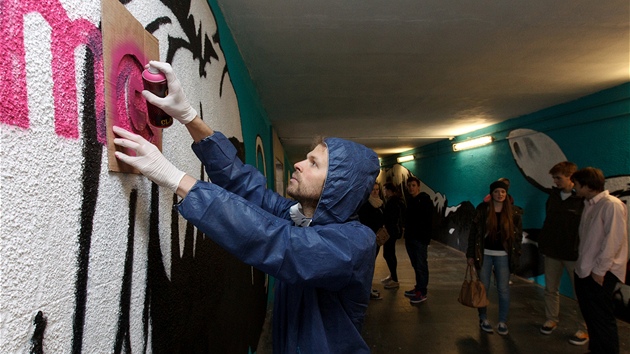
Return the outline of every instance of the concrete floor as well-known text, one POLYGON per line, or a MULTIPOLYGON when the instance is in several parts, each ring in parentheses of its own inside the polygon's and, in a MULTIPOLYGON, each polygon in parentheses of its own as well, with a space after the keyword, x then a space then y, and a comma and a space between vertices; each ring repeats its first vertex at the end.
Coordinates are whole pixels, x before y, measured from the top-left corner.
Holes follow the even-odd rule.
MULTIPOLYGON (((414 276, 402 239, 397 242, 398 271, 401 288, 392 290, 385 290, 379 280, 390 274, 380 252, 377 259, 373 287, 381 292, 382 300, 372 300, 367 312, 362 335, 375 354, 406 353, 518 353, 588 353, 588 346, 574 346, 567 341, 575 331, 576 301, 562 296, 559 327, 550 335, 540 335, 539 328, 545 320, 544 315, 543 287, 514 276, 512 285, 508 335, 487 334, 479 329, 477 311, 459 304, 457 300, 466 267, 465 255, 461 252, 434 241, 430 244, 428 253, 430 274, 428 300, 420 305, 411 305, 402 293, 415 285, 414 276)), ((630 354, 630 324, 618 320, 621 353, 630 354)), ((488 319, 496 326, 498 311, 496 286, 489 290, 490 305, 488 309, 488 319)))

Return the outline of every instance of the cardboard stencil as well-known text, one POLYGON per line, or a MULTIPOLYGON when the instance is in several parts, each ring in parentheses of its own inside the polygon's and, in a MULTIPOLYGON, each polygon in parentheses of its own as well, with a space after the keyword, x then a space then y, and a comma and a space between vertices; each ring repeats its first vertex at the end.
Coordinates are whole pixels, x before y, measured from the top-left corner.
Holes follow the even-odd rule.
POLYGON ((115 136, 111 128, 116 125, 140 135, 157 146, 161 151, 162 143, 162 130, 150 126, 148 120, 146 102, 141 93, 143 89, 142 72, 146 63, 150 60, 159 60, 159 42, 153 35, 148 32, 118 0, 102 0, 102 26, 105 99, 107 134, 108 165, 110 171, 132 173, 140 173, 132 167, 116 159, 114 152, 119 150, 130 155, 134 155, 133 151, 115 146, 113 140, 115 136))

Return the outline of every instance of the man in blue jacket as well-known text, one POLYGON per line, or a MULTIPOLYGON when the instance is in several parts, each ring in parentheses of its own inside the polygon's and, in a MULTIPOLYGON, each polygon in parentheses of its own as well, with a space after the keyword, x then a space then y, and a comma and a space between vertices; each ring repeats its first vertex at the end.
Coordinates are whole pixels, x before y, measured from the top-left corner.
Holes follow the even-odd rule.
POLYGON ((369 353, 369 349, 360 334, 370 294, 375 258, 375 234, 356 218, 357 210, 367 198, 379 171, 378 159, 375 153, 362 145, 336 138, 327 138, 317 144, 304 160, 293 165, 295 169, 286 191, 294 200, 285 198, 266 188, 267 179, 253 167, 242 163, 236 156, 236 149, 222 133, 215 132, 202 121, 186 99, 180 83, 169 64, 151 61, 150 65, 166 73, 169 95, 160 99, 147 91, 142 92, 145 98, 185 125, 194 141, 192 148, 205 167, 211 183, 197 180, 181 171, 166 160, 156 147, 141 137, 116 126, 113 131, 121 138, 115 139, 115 144, 136 151, 136 157, 117 151, 116 155, 119 160, 134 167, 160 186, 168 188, 183 198, 178 206, 179 213, 214 241, 243 261, 275 277, 276 283, 273 322, 273 339, 274 353, 369 353))

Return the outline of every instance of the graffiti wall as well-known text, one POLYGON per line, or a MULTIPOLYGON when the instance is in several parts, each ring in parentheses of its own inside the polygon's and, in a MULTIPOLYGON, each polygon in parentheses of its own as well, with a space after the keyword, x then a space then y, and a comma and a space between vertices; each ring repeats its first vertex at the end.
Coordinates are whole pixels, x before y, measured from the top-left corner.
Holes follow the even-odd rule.
MULTIPOLYGON (((434 239, 465 252, 467 245, 468 232, 475 208, 489 192, 489 184, 502 176, 511 180, 509 192, 515 204, 524 209, 523 222, 524 234, 520 269, 516 273, 543 283, 544 257, 538 252, 537 237, 545 217, 545 203, 553 183, 549 170, 558 162, 569 160, 581 167, 593 166, 602 169, 606 177, 606 189, 626 203, 630 205, 630 129, 630 82, 574 101, 510 120, 469 134, 461 138, 491 135, 496 139, 493 144, 471 150, 453 152, 450 142, 442 142, 414 150, 415 160, 401 165, 394 164, 395 160, 383 162, 390 165, 382 174, 381 179, 391 179, 396 184, 398 180, 404 181, 408 175, 414 175, 422 181, 422 187, 434 200, 436 224, 434 239)), ((630 321, 630 276, 624 286, 620 285, 616 292, 616 309, 620 317, 630 321)), ((560 291, 569 296, 574 295, 566 274, 560 291)))
MULTIPOLYGON (((242 353, 255 352, 265 316, 268 293, 266 276, 231 257, 202 235, 172 209, 178 198, 139 175, 109 172, 107 157, 104 90, 105 83, 101 26, 101 2, 78 0, 5 0, 0 3, 0 41, 2 91, 0 118, 0 198, 2 205, 0 243, 0 346, 3 352, 63 353, 135 352, 194 353, 217 352, 242 353)), ((218 32, 222 17, 204 0, 122 0, 122 4, 145 29, 159 40, 159 58, 172 64, 187 93, 188 99, 206 122, 232 139, 245 158, 244 149, 257 143, 243 139, 240 111, 237 93, 232 83, 230 64, 222 48, 221 38, 230 38, 226 26, 218 32)), ((200 164, 190 149, 191 140, 185 128, 177 123, 162 132, 162 153, 180 169, 197 178, 205 178, 200 164)), ((131 101, 130 89, 117 99, 131 101)), ((239 80, 247 80, 246 74, 239 70, 239 80)), ((139 73, 127 72, 128 77, 137 77, 139 73)), ((272 144, 265 134, 265 144, 272 144)))

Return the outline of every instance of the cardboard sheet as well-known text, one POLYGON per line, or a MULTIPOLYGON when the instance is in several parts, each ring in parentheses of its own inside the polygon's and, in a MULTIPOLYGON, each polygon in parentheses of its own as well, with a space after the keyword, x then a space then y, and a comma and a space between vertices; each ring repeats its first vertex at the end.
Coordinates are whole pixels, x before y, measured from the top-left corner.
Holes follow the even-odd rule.
POLYGON ((153 35, 146 31, 140 22, 117 0, 102 0, 102 23, 103 55, 105 82, 105 101, 107 132, 108 164, 110 171, 133 173, 140 173, 133 168, 117 160, 114 153, 117 149, 129 154, 133 153, 113 145, 114 136, 112 128, 115 124, 142 136, 154 144, 161 150, 162 140, 162 130, 148 125, 146 102, 141 94, 143 87, 141 75, 145 65, 150 60, 159 60, 159 42, 153 35))

